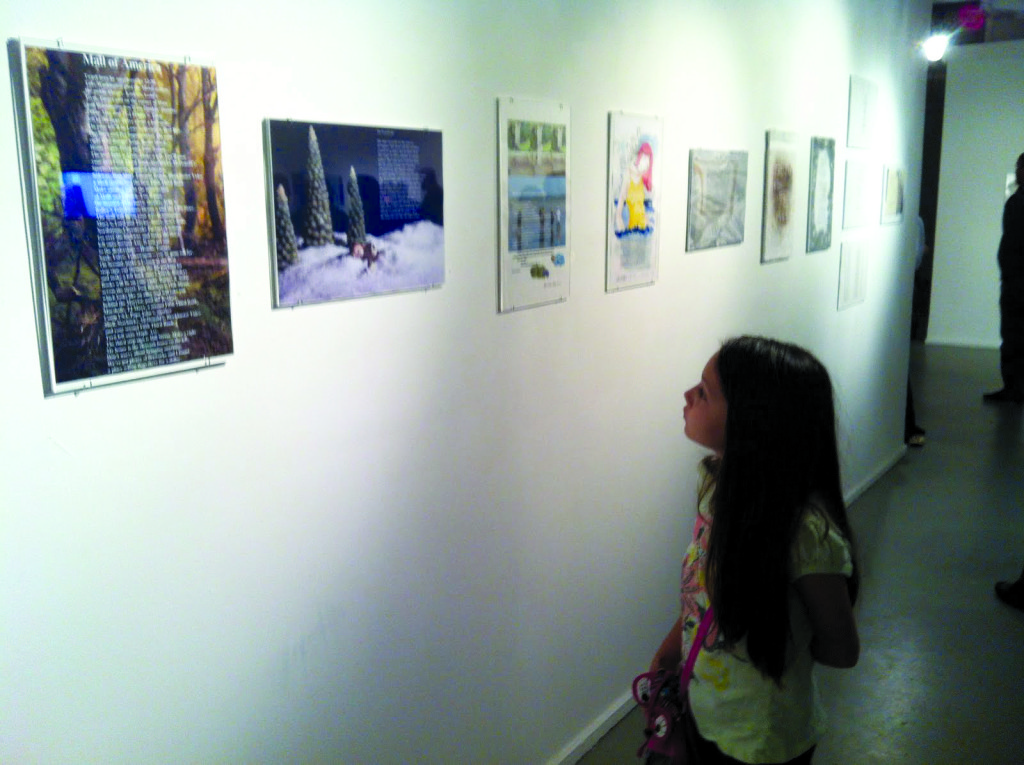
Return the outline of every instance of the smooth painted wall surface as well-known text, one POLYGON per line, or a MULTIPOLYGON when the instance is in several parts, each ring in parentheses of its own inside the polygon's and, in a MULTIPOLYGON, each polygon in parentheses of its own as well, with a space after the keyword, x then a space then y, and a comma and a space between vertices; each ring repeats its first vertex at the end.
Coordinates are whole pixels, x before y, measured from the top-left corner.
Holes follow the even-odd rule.
POLYGON ((838 391, 847 489, 861 490, 900 455, 909 330, 914 223, 841 231, 844 160, 853 156, 907 168, 907 211, 917 209, 925 65, 913 46, 928 27, 929 3, 840 0, 614 3, 382 0, 372 3, 296 2, 263 10, 232 0, 157 5, 41 0, 5 9, 3 33, 163 55, 189 55, 218 65, 235 352, 224 367, 43 400, 11 110, 0 114, 0 169, 7 191, 0 213, 4 393, 0 401, 0 757, 3 762, 536 762, 571 760, 627 705, 629 688, 675 619, 680 561, 691 531, 700 450, 683 437, 683 397, 722 338, 746 331, 774 335, 811 347, 832 370, 838 391), (261 122, 265 117, 443 129, 447 282, 438 290, 280 311, 271 310, 261 122), (496 102, 497 95, 560 99, 571 106, 573 280, 569 302, 508 315, 496 314, 496 102), (608 295, 603 291, 608 112, 619 109, 665 117, 660 278, 655 286, 608 295), (768 128, 837 138, 836 213, 831 250, 759 265, 764 143, 768 128), (746 240, 739 246, 685 253, 688 150, 695 147, 749 151, 746 240), (849 75, 877 83, 877 142, 872 150, 845 150, 849 75), (836 312, 840 243, 855 237, 871 243, 866 302, 836 312))
POLYGON ((929 343, 998 348, 1000 343, 999 324, 999 271, 996 259, 1001 230, 1006 174, 1013 173, 1016 159, 1024 150, 1024 41, 953 47, 948 56, 932 293, 928 337, 929 343))

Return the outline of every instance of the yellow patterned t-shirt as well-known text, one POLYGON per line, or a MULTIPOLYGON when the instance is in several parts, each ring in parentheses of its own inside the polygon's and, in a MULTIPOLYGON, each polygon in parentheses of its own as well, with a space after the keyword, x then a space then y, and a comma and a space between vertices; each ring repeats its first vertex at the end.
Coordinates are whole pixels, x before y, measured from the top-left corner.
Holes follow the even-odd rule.
MULTIPOLYGON (((791 657, 780 686, 765 676, 748 659, 745 640, 727 650, 714 621, 697 658, 689 690, 692 711, 702 738, 714 741, 725 754, 747 763, 778 763, 795 758, 817 743, 825 729, 824 714, 814 676, 814 662, 810 652, 812 631, 802 602, 792 586, 789 599, 790 622, 793 641, 791 657)), ((790 554, 790 582, 805 575, 820 573, 852 575, 852 562, 849 544, 818 508, 811 507, 805 512, 790 554)), ((705 558, 713 517, 705 501, 699 508, 692 539, 683 563, 681 594, 683 626, 683 658, 687 655, 709 601, 704 578, 705 558)))

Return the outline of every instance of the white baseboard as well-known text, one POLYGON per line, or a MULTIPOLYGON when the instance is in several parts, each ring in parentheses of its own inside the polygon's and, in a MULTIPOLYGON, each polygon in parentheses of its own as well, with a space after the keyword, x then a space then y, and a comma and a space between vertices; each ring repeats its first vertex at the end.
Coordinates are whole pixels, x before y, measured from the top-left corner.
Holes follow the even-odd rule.
POLYGON ((934 336, 929 334, 925 341, 925 345, 946 346, 987 349, 999 349, 1000 343, 999 339, 994 340, 990 338, 970 338, 947 336, 934 336))
POLYGON ((877 466, 875 470, 862 481, 844 493, 844 500, 848 506, 850 505, 885 474, 894 467, 903 457, 907 451, 907 446, 903 445, 895 451, 892 455, 877 466))
POLYGON ((574 765, 597 744, 600 739, 626 716, 637 705, 630 689, 595 718, 584 730, 564 747, 561 751, 548 761, 548 765, 574 765))

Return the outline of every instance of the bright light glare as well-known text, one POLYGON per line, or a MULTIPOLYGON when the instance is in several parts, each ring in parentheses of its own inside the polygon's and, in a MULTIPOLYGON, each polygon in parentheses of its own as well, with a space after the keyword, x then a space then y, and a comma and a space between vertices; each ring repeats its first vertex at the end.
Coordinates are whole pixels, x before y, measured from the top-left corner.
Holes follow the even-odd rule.
POLYGON ((941 60, 947 48, 950 39, 950 35, 942 34, 936 34, 928 38, 922 45, 923 51, 927 59, 934 62, 941 60))

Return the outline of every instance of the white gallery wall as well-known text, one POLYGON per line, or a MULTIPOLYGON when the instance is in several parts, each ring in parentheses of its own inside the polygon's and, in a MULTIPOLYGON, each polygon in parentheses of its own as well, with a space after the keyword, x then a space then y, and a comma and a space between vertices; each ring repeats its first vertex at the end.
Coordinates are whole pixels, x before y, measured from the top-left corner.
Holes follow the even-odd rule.
POLYGON ((1024 41, 952 47, 947 54, 947 72, 931 304, 927 339, 929 343, 998 348, 1000 343, 999 322, 999 271, 996 258, 1001 232, 1006 174, 1013 173, 1016 159, 1024 150, 1024 41))
POLYGON ((40 0, 5 8, 3 34, 213 61, 218 77, 235 352, 222 367, 43 399, 12 111, 0 115, 0 172, 6 190, 0 212, 4 384, 0 410, 0 762, 317 762, 532 763, 570 761, 627 708, 629 687, 675 619, 680 561, 692 526, 699 449, 683 438, 682 397, 722 338, 760 332, 808 345, 833 371, 839 397, 846 486, 852 496, 901 455, 925 67, 913 44, 927 31, 931 3, 842 0, 616 3, 381 0, 372 3, 297 1, 256 12, 250 3, 221 0, 164 5, 40 0), (271 306, 261 122, 265 117, 442 129, 444 138, 446 284, 437 290, 276 311, 271 306), (497 315, 496 99, 498 94, 560 100, 571 106, 572 296, 563 304, 497 315), (654 287, 604 293, 608 111, 660 114, 665 120, 660 275, 654 287), (831 250, 759 265, 765 133, 772 128, 837 139, 836 210, 831 250), (898 225, 841 230, 848 83, 852 73, 878 85, 876 144, 856 157, 907 169, 906 219, 898 225), (738 246, 685 253, 688 151, 694 147, 749 151, 746 239, 738 246), (840 243, 865 241, 870 259, 865 302, 836 311, 840 243))

